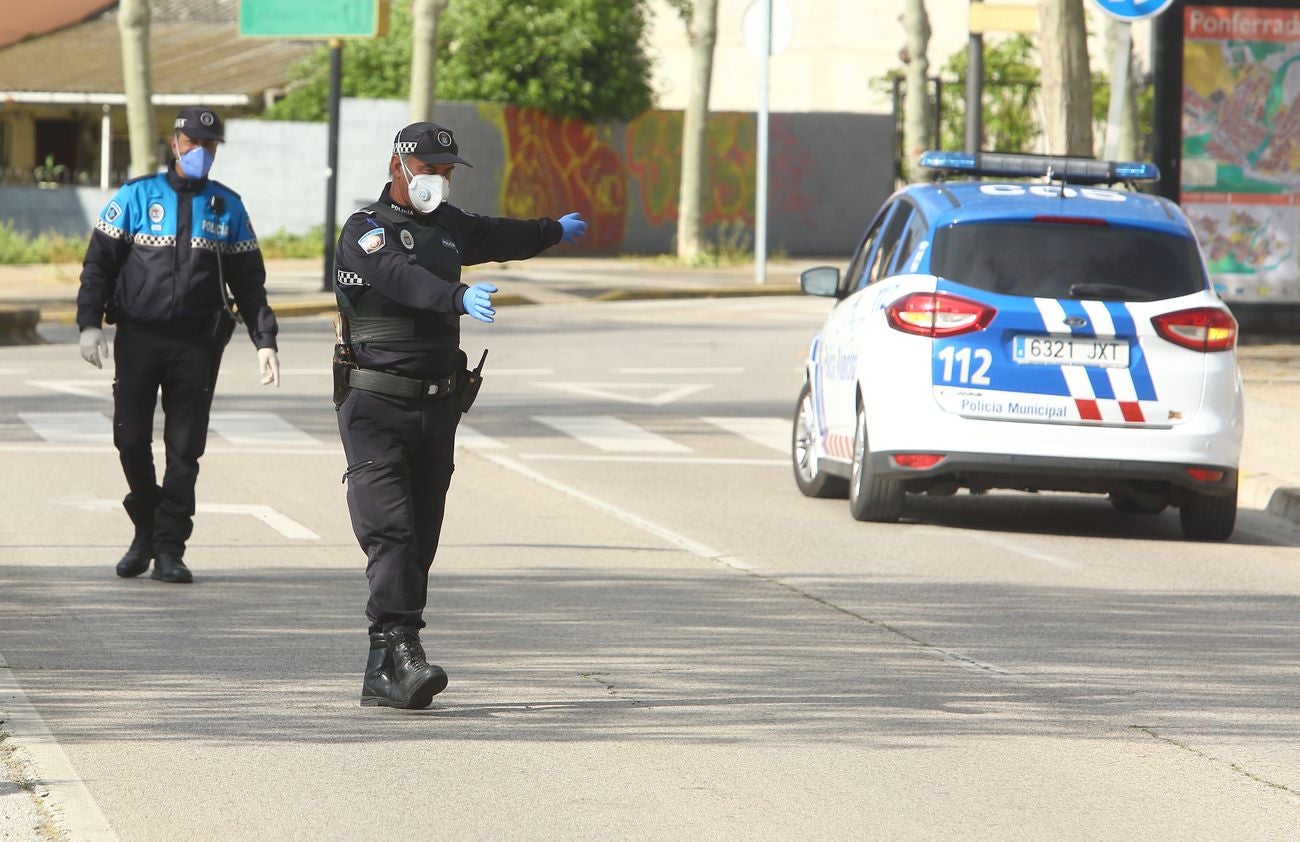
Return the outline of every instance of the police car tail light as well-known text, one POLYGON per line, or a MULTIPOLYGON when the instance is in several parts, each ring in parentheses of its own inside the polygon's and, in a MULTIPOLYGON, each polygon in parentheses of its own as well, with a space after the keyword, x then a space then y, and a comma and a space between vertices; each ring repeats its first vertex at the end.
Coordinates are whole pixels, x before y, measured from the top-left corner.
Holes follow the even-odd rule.
POLYGON ((1152 323, 1158 334, 1165 339, 1178 345, 1197 351, 1208 352, 1230 350, 1235 347, 1238 326, 1232 315, 1225 310, 1217 308, 1196 308, 1157 316, 1152 319, 1152 323))
POLYGON ((1186 473, 1192 478, 1200 482, 1207 483, 1216 483, 1222 481, 1226 473, 1220 470, 1193 467, 1185 468, 1186 473))
POLYGON ((892 304, 886 310, 889 325, 895 329, 911 334, 936 338, 953 336, 982 329, 987 326, 996 314, 996 310, 983 304, 961 297, 940 292, 926 293, 910 293, 892 304))
POLYGON ((898 468, 904 468, 921 470, 930 468, 936 465, 944 459, 946 455, 940 454, 914 453, 916 454, 893 454, 890 458, 898 468))

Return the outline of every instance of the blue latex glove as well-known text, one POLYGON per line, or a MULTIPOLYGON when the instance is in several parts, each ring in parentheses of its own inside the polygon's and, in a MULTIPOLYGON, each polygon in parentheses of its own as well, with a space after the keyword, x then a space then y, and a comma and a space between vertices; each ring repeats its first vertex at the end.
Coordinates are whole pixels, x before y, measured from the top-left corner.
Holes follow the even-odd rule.
POLYGON ((470 286, 466 291, 462 299, 462 304, 466 313, 479 321, 490 323, 494 321, 495 311, 492 305, 491 295, 497 292, 498 288, 493 284, 484 282, 470 286))
POLYGON ((563 216, 558 220, 563 229, 562 242, 575 242, 580 238, 584 236, 588 227, 588 223, 582 219, 579 212, 573 212, 563 216))

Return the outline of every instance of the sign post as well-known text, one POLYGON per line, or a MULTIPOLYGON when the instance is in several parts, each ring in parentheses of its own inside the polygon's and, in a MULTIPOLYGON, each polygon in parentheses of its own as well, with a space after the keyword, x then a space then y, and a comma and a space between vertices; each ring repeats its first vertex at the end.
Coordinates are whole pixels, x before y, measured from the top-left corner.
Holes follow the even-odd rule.
POLYGON ((338 139, 342 65, 342 38, 372 38, 388 34, 389 0, 243 0, 240 4, 240 36, 329 40, 329 112, 324 233, 324 264, 323 291, 332 291, 337 195, 338 139))
POLYGON ((755 260, 756 282, 761 285, 766 281, 768 185, 768 172, 770 61, 772 55, 781 51, 788 44, 791 27, 789 10, 781 0, 753 0, 747 8, 742 21, 742 30, 747 44, 760 62, 759 104, 756 110, 756 159, 755 234, 755 260))
POLYGON ((1096 4, 1107 14, 1117 21, 1117 36, 1110 78, 1110 94, 1104 155, 1107 160, 1114 160, 1118 155, 1120 125, 1126 104, 1131 60, 1131 22, 1156 16, 1168 8, 1174 0, 1095 0, 1096 4))

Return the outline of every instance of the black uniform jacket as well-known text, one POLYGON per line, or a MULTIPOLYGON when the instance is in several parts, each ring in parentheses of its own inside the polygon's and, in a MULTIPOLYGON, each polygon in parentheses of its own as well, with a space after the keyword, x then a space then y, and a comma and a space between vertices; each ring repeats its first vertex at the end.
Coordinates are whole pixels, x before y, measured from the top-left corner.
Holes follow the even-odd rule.
POLYGON ((430 214, 420 214, 393 201, 388 184, 376 203, 353 214, 342 228, 336 251, 336 291, 344 314, 377 314, 421 322, 439 346, 414 351, 385 348, 379 343, 351 342, 353 357, 358 366, 416 378, 433 378, 449 374, 456 366, 462 301, 467 286, 461 282, 461 266, 530 258, 559 242, 564 231, 557 221, 546 217, 532 220, 479 216, 444 202, 430 214))
POLYGON ((223 306, 222 277, 230 290, 256 348, 276 348, 277 322, 266 301, 264 264, 260 248, 239 195, 213 179, 185 179, 170 165, 167 171, 127 181, 100 214, 85 257, 77 301, 77 327, 100 326, 102 319, 183 336, 210 330, 223 306))

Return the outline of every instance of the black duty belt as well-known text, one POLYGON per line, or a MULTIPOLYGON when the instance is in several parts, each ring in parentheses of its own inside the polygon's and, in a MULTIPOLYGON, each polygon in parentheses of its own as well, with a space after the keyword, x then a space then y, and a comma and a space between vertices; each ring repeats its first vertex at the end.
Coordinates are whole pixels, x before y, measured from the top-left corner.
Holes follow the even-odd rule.
POLYGON ((448 396, 455 390, 457 378, 455 374, 431 380, 423 380, 404 377, 366 369, 350 369, 348 373, 348 385, 354 388, 391 396, 410 398, 425 396, 448 396))

